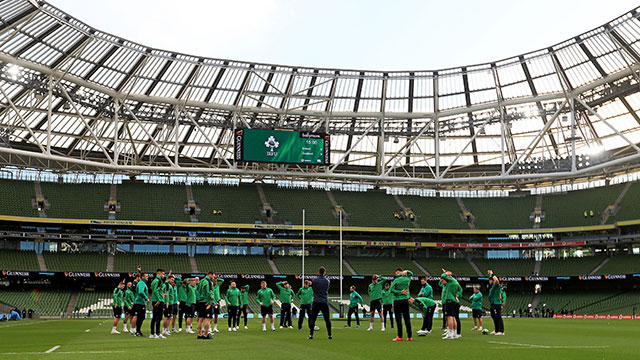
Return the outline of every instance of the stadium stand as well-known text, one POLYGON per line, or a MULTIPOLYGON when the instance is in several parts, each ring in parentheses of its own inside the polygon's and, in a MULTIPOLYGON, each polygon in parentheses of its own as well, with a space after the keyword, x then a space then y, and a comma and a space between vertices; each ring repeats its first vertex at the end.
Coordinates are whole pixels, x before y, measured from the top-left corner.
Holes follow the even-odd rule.
POLYGON ((127 181, 117 186, 117 200, 120 202, 121 208, 120 212, 116 214, 116 219, 159 221, 190 221, 189 217, 184 211, 184 207, 187 202, 186 189, 184 185, 167 185, 161 184, 151 185, 140 182, 127 181))
MULTIPOLYGON (((317 269, 321 266, 325 267, 328 275, 338 275, 340 272, 340 265, 341 265, 337 256, 307 256, 305 259, 305 271, 306 275, 313 275, 317 274, 317 269)), ((290 275, 300 274, 302 269, 302 258, 299 256, 283 256, 274 258, 274 261, 281 274, 292 274, 290 275)), ((345 267, 343 267, 343 275, 349 275, 349 270, 345 267)))
POLYGON ((262 205, 255 185, 228 186, 191 185, 194 199, 202 211, 198 216, 199 220, 205 222, 240 223, 254 223, 261 218, 262 205), (217 215, 212 214, 214 210, 223 212, 217 215))
POLYGON ((389 276, 394 275, 396 268, 401 267, 404 269, 409 269, 413 271, 416 276, 427 275, 418 269, 412 261, 406 258, 382 257, 346 257, 347 262, 351 265, 358 275, 370 275, 377 274, 385 276, 389 276))
POLYGON ((637 290, 632 292, 626 291, 550 291, 541 293, 539 309, 546 303, 546 307, 552 309, 557 313, 563 310, 572 311, 578 314, 607 314, 614 313, 631 314, 634 306, 640 305, 640 294, 637 290))
POLYGON ((601 263, 605 258, 602 256, 587 256, 589 257, 573 258, 550 258, 542 261, 539 275, 545 276, 564 275, 587 275, 601 263))
POLYGON ((27 181, 0 179, 0 200, 0 212, 4 215, 25 216, 38 217, 38 211, 32 206, 32 202, 35 197, 35 190, 33 182, 27 181))
POLYGON ((143 271, 154 272, 159 268, 165 269, 166 272, 173 269, 173 273, 191 273, 191 265, 189 259, 186 255, 174 254, 157 254, 135 253, 128 253, 124 254, 116 254, 114 257, 114 272, 135 272, 138 265, 142 266, 143 271))
POLYGON ((393 227, 413 227, 409 221, 400 221, 394 218, 393 212, 402 210, 393 197, 382 191, 352 192, 343 191, 331 191, 336 201, 344 210, 348 215, 347 220, 350 226, 370 226, 393 227))
POLYGON ((527 276, 533 274, 535 263, 534 259, 474 259, 474 261, 484 276, 487 270, 491 269, 496 274, 500 276, 527 276))
POLYGON ((519 229, 532 228, 533 223, 529 218, 536 205, 536 200, 535 196, 524 196, 520 197, 498 198, 463 198, 464 206, 475 216, 475 227, 478 229, 519 229))
POLYGON ((325 190, 308 190, 281 188, 277 188, 274 186, 262 186, 267 200, 273 207, 277 213, 276 218, 285 222, 296 224, 302 224, 302 209, 305 209, 305 222, 309 225, 333 225, 338 223, 338 217, 333 215, 333 206, 325 190))
POLYGON ((43 256, 46 264, 49 271, 63 272, 68 271, 80 272, 83 271, 89 272, 96 271, 106 271, 107 257, 105 254, 85 252, 81 253, 48 252, 43 252, 43 256))
POLYGON ((609 261, 600 268, 595 274, 599 275, 614 274, 625 274, 636 273, 640 272, 640 256, 636 255, 617 255, 610 257, 609 261))
POLYGON ((464 259, 436 258, 416 258, 415 260, 421 265, 433 276, 438 276, 442 273, 441 269, 446 266, 446 270, 452 271, 455 275, 464 276, 478 276, 468 260, 464 259))
POLYGON ((637 201, 640 199, 640 182, 635 182, 631 184, 631 185, 624 197, 623 197, 618 210, 615 216, 610 217, 608 223, 612 223, 616 221, 626 220, 633 219, 640 219, 640 208, 637 201))
POLYGON ((273 274, 273 271, 269 265, 267 258, 263 255, 196 255, 195 257, 199 272, 205 272, 212 271, 217 273, 242 274, 273 274))
POLYGON ((447 229, 469 229, 468 225, 461 220, 461 210, 455 198, 442 198, 411 196, 398 196, 404 205, 412 210, 417 216, 421 228, 430 228, 434 229, 438 228, 447 229))
POLYGON ((46 211, 48 217, 63 218, 79 218, 102 219, 108 219, 109 213, 104 210, 104 205, 109 199, 109 185, 99 184, 64 184, 58 183, 42 182, 41 187, 44 197, 49 201, 49 207, 46 211))
POLYGON ((59 316, 65 311, 72 292, 66 291, 39 290, 35 289, 31 291, 11 290, 4 290, 0 291, 0 302, 21 309, 34 309, 35 315, 46 316, 59 316))
POLYGON ((92 316, 113 316, 113 312, 111 307, 113 302, 112 291, 79 291, 76 306, 78 309, 80 316, 86 316, 89 308, 92 310, 92 316))
POLYGON ((599 225, 602 219, 601 218, 602 213, 607 206, 613 204, 622 190, 623 185, 613 185, 609 186, 583 190, 578 190, 556 195, 552 194, 543 196, 542 208, 545 218, 541 223, 540 228, 575 226, 599 225), (589 211, 594 211, 594 217, 590 216, 589 211), (589 214, 586 218, 584 215, 585 211, 589 214))
POLYGON ((579 309, 579 313, 594 314, 594 313, 601 314, 634 314, 634 308, 640 308, 640 291, 636 290, 619 293, 612 297, 600 302, 589 305, 579 309))
POLYGON ((36 254, 34 251, 6 250, 0 250, 0 270, 11 270, 34 271, 39 271, 39 266, 36 254))

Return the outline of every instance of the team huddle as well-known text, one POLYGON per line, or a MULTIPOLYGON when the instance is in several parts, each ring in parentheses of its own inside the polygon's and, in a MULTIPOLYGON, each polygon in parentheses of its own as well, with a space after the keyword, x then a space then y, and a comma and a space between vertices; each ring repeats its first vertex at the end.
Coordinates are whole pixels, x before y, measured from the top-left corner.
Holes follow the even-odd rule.
MULTIPOLYGON (((121 334, 116 328, 124 312, 124 331, 142 338, 142 326, 149 305, 151 311, 150 338, 165 338, 173 333, 182 332, 184 319, 185 333, 197 335, 197 339, 211 339, 213 334, 218 332, 218 320, 223 303, 220 288, 225 281, 212 272, 201 278, 197 277, 185 279, 159 268, 149 286, 149 273, 144 273, 139 266, 132 282, 121 281, 113 292, 113 309, 114 319, 111 334, 121 334), (192 329, 194 317, 196 321, 196 330, 192 329)), ((415 298, 410 295, 409 286, 413 276, 411 271, 397 268, 393 280, 375 274, 368 287, 370 314, 368 331, 374 330, 375 313, 379 315, 382 331, 386 331, 387 319, 394 328, 394 315, 397 335, 392 341, 403 341, 406 328, 406 341, 412 341, 410 305, 420 308, 423 320, 422 327, 416 333, 420 336, 431 334, 437 304, 433 297, 433 290, 426 277, 421 279, 422 288, 415 298)), ((305 280, 296 293, 288 282, 282 281, 275 284, 279 291, 280 313, 280 328, 293 328, 292 315, 292 300, 297 297, 301 302, 297 325, 298 330, 303 330, 304 318, 308 315, 309 339, 313 339, 317 318, 321 313, 326 326, 328 338, 332 340, 331 319, 328 294, 330 283, 324 267, 319 267, 317 276, 310 280, 305 280)), ((463 289, 450 271, 443 269, 438 285, 442 288, 443 339, 457 339, 461 337, 460 304, 463 289)), ((224 297, 227 313, 228 331, 238 331, 242 319, 246 330, 249 301, 249 284, 238 287, 235 281, 231 281, 224 297)), ((506 295, 498 277, 489 269, 489 290, 490 310, 495 328, 494 335, 504 335, 504 325, 501 312, 506 300, 506 295)), ((276 331, 273 308, 276 298, 274 291, 262 280, 255 299, 259 303, 263 331, 267 331, 267 318, 272 331, 276 331)), ((483 328, 482 294, 476 285, 470 299, 474 322, 474 330, 489 332, 483 328)), ((356 326, 360 326, 358 307, 363 304, 363 297, 351 286, 346 328, 350 327, 352 314, 356 319, 356 326)))

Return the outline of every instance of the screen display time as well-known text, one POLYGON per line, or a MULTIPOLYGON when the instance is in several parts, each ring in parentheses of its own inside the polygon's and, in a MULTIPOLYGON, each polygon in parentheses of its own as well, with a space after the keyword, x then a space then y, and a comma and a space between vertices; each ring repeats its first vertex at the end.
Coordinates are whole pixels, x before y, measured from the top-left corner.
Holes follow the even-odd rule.
POLYGON ((282 163, 317 165, 327 165, 330 163, 329 152, 330 144, 329 139, 329 135, 318 133, 302 132, 284 129, 240 129, 235 131, 235 161, 282 163))

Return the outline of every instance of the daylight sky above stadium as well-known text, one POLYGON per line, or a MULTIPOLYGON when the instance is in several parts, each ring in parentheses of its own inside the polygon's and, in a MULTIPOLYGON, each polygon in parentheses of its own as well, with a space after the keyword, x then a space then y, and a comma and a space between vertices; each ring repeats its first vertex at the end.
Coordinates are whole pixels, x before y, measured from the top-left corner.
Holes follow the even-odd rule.
POLYGON ((639 3, 629 0, 602 1, 598 0, 566 1, 550 0, 526 1, 501 1, 363 0, 324 0, 320 1, 268 0, 221 1, 217 0, 113 0, 103 1, 71 0, 47 0, 64 11, 96 28, 148 46, 200 56, 290 65, 353 69, 386 70, 429 70, 494 61, 552 45, 600 25, 634 8, 639 3))

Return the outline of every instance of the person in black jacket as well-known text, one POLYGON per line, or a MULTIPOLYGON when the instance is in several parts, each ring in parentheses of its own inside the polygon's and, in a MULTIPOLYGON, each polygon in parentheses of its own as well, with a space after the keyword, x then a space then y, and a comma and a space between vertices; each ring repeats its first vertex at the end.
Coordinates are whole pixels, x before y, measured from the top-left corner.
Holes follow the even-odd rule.
POLYGON ((314 295, 310 319, 310 332, 309 339, 313 339, 313 335, 315 328, 315 324, 319 313, 321 312, 322 314, 327 328, 328 338, 332 340, 330 313, 328 303, 328 293, 330 282, 326 275, 326 270, 323 266, 318 269, 318 276, 313 279, 312 282, 313 295, 314 295))

